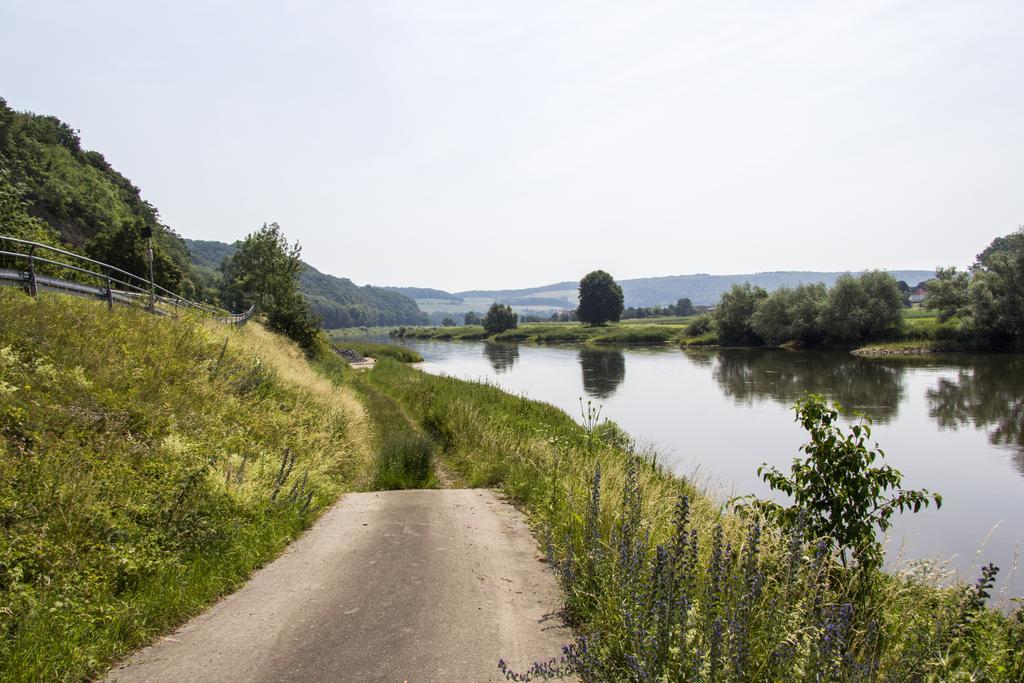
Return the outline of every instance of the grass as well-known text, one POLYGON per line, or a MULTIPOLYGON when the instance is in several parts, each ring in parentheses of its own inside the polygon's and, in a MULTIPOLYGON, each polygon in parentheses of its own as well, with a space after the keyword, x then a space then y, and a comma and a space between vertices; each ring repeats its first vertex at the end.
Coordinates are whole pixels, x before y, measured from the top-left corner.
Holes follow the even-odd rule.
POLYGON ((542 343, 584 343, 598 345, 661 345, 680 340, 685 330, 684 318, 672 318, 662 322, 649 322, 652 319, 624 321, 620 323, 601 326, 586 326, 580 323, 525 323, 513 329, 490 336, 480 326, 446 327, 399 328, 391 332, 392 336, 399 338, 450 340, 471 340, 491 339, 498 341, 508 341, 542 343))
POLYGON ((339 347, 352 349, 364 356, 371 357, 376 359, 389 358, 406 363, 422 362, 423 358, 420 354, 413 350, 393 344, 346 340, 342 340, 339 347))
POLYGON ((331 380, 345 378, 344 363, 325 357, 314 370, 297 347, 253 323, 237 330, 188 318, 169 320, 126 308, 107 311, 104 304, 47 294, 33 299, 6 287, 0 294, 0 606, 0 680, 81 680, 102 672, 109 663, 183 621, 240 584, 257 567, 274 557, 344 491, 368 488, 374 469, 365 411, 353 391, 331 380))
POLYGON ((753 518, 742 518, 686 481, 659 469, 653 454, 633 453, 626 436, 613 423, 602 422, 588 403, 582 427, 553 406, 512 396, 491 385, 433 376, 384 360, 365 378, 376 390, 402 405, 409 419, 446 434, 443 462, 473 486, 498 486, 526 511, 537 534, 547 540, 549 559, 563 583, 567 613, 582 636, 561 661, 537 664, 527 674, 538 677, 569 666, 589 680, 925 680, 976 679, 1014 681, 1024 676, 1024 609, 1009 618, 983 607, 989 582, 940 590, 927 573, 892 575, 875 572, 862 578, 842 567, 820 540, 780 530, 753 518))

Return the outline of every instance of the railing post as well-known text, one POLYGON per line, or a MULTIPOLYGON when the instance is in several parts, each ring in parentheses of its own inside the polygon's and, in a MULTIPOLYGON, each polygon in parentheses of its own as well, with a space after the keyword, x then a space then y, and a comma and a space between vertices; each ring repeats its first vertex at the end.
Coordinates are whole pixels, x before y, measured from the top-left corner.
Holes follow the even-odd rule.
POLYGON ((31 245, 29 252, 29 270, 28 293, 34 298, 37 294, 37 285, 34 264, 34 257, 35 245, 31 245))
POLYGON ((107 276, 106 281, 106 299, 108 306, 108 310, 112 310, 113 304, 112 284, 109 276, 107 276))

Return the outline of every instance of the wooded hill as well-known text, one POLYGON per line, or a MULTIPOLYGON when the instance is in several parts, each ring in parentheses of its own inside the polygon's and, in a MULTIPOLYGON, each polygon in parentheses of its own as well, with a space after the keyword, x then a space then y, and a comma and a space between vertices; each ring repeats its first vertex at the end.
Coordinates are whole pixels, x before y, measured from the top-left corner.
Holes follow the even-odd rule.
POLYGON ((143 228, 153 230, 157 257, 154 265, 158 283, 189 297, 202 297, 202 286, 192 268, 185 244, 176 232, 161 222, 156 208, 141 198, 139 188, 112 167, 99 152, 82 149, 77 131, 55 117, 15 111, 0 97, 0 233, 52 244, 62 244, 86 255, 136 273, 145 273, 143 228))
MULTIPOLYGON (((309 302, 314 312, 323 319, 322 325, 325 329, 356 326, 377 326, 426 324, 430 319, 420 310, 414 300, 393 289, 367 285, 360 287, 348 279, 323 273, 305 262, 300 278, 300 290, 309 302)), ((223 259, 234 253, 237 245, 214 241, 185 239, 185 243, 191 253, 194 266, 212 285, 220 278, 219 267, 223 259)))
MULTIPOLYGON (((186 296, 216 303, 221 259, 234 251, 233 245, 206 241, 187 241, 160 220, 158 209, 141 197, 140 189, 108 163, 101 153, 82 149, 78 131, 56 117, 15 111, 0 97, 0 234, 61 246, 134 273, 146 273, 144 229, 149 228, 154 233, 156 283, 186 296)), ((358 287, 349 280, 323 274, 307 264, 301 278, 301 290, 326 327, 370 325, 420 324, 428 321, 412 299, 395 291, 374 287, 358 287)))

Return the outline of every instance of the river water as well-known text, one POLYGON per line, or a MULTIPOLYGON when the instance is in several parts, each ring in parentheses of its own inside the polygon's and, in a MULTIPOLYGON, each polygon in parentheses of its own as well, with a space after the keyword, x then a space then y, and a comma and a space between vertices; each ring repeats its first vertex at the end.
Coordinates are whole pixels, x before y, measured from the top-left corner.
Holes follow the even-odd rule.
POLYGON ((991 561, 1002 569, 1000 585, 1004 596, 1024 596, 1024 577, 1013 571, 1024 530, 1024 355, 959 355, 936 358, 861 359, 846 352, 738 349, 686 350, 667 348, 619 349, 402 340, 424 356, 423 371, 474 380, 487 380, 513 393, 554 404, 579 419, 581 399, 601 406, 602 416, 615 420, 638 441, 657 450, 661 461, 680 475, 693 476, 725 497, 747 494, 774 495, 755 473, 763 462, 786 471, 807 435, 794 420, 793 402, 811 391, 870 417, 874 422, 872 439, 886 452, 885 462, 902 471, 906 488, 926 488, 943 494, 943 507, 900 516, 891 531, 886 551, 890 567, 907 560, 942 559, 963 578, 976 576, 978 564, 991 561))

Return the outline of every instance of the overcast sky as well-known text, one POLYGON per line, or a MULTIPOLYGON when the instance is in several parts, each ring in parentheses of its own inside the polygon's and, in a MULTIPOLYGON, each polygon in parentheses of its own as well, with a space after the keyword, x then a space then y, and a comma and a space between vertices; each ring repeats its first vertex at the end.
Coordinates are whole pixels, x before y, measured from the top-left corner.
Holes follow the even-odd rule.
POLYGON ((0 94, 15 109, 56 115, 81 131, 84 146, 102 152, 160 211, 165 222, 185 237, 234 241, 267 221, 278 221, 315 267, 361 283, 428 286, 450 289, 523 287, 576 278, 597 267, 619 278, 692 273, 933 267, 940 264, 967 265, 990 240, 1024 223, 1024 9, 1022 0, 773 2, 526 2, 65 2, 3 0, 0 9, 0 94))

